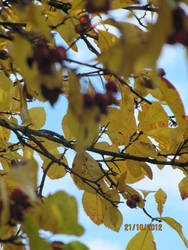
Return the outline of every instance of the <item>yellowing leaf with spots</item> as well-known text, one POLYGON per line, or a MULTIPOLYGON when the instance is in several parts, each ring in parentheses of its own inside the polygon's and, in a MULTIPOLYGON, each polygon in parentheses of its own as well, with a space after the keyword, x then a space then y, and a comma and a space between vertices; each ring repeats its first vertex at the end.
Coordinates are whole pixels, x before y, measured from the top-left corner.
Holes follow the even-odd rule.
POLYGON ((155 199, 158 205, 158 208, 157 208, 160 215, 160 217, 163 211, 163 207, 166 201, 167 196, 165 192, 160 188, 155 194, 155 199))
POLYGON ((186 199, 188 196, 188 177, 184 177, 180 182, 178 185, 178 186, 182 200, 186 199))
POLYGON ((166 102, 174 114, 175 115, 178 126, 180 126, 183 130, 186 129, 187 129, 187 124, 185 120, 185 114, 184 107, 178 92, 177 91, 173 84, 168 81, 167 79, 162 77, 159 82, 159 87, 162 94, 166 102))
POLYGON ((80 153, 82 154, 77 154, 74 159, 73 164, 72 170, 76 173, 74 174, 72 174, 72 179, 73 177, 74 182, 79 189, 84 190, 88 192, 95 193, 94 189, 98 189, 98 186, 96 182, 98 182, 103 190, 103 191, 107 189, 106 185, 103 180, 98 181, 104 174, 101 169, 98 163, 87 153, 80 153), (83 181, 82 179, 83 177, 83 181))
MULTIPOLYGON (((49 159, 45 159, 43 163, 43 166, 42 167, 45 172, 46 168, 47 170, 48 168, 47 175, 50 179, 58 179, 64 177, 67 172, 64 166, 60 165, 56 163, 54 163, 49 159)), ((65 157, 60 161, 62 162, 67 165, 68 165, 66 158, 65 157)), ((61 156, 62 155, 58 154, 54 155, 56 158, 60 158, 61 156)))
POLYGON ((126 248, 126 250, 134 250, 139 249, 146 250, 150 249, 151 250, 156 250, 156 248, 152 232, 148 230, 149 231, 143 230, 135 235, 129 242, 126 248))
POLYGON ((82 199, 82 201, 83 207, 86 213, 95 224, 99 225, 103 223, 103 216, 102 203, 102 199, 99 195, 86 192, 84 192, 82 199))
POLYGON ((139 122, 139 129, 148 135, 152 135, 157 129, 164 128, 168 127, 168 119, 169 119, 166 113, 162 107, 158 102, 153 102, 152 105, 145 103, 141 105, 142 109, 142 112, 139 112, 138 118, 139 122))
POLYGON ((184 235, 182 231, 182 225, 175 220, 175 219, 168 217, 160 217, 160 219, 167 223, 167 224, 177 232, 183 241, 186 247, 188 248, 188 242, 184 235))
POLYGON ((29 110, 27 111, 29 111, 29 115, 31 119, 32 125, 31 127, 35 129, 39 129, 43 127, 45 125, 46 119, 46 113, 44 109, 45 108, 39 107, 34 107, 29 110))

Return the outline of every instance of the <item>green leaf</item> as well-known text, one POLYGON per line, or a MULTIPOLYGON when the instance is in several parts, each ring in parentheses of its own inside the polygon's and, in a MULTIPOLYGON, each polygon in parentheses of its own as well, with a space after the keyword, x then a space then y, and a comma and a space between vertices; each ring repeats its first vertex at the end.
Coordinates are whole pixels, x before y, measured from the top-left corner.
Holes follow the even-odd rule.
POLYGON ((64 250, 89 250, 89 248, 80 242, 78 241, 75 241, 71 242, 68 244, 64 246, 63 247, 64 250))
POLYGON ((30 214, 25 214, 24 218, 23 229, 25 233, 26 233, 29 238, 29 240, 30 250, 51 250, 51 248, 47 242, 39 236, 39 227, 36 221, 32 215, 30 214))
POLYGON ((84 230, 82 226, 78 224, 78 211, 77 204, 75 198, 62 191, 59 191, 54 194, 47 197, 43 205, 39 210, 39 214, 38 214, 40 226, 42 229, 52 231, 50 232, 61 234, 75 235, 79 236, 83 234, 84 230))

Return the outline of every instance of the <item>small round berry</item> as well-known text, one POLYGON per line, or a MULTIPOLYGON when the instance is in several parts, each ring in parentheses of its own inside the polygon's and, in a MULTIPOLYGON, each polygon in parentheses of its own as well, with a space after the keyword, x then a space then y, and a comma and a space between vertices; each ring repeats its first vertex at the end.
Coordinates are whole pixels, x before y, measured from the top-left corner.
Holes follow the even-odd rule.
POLYGON ((52 63, 57 62, 62 62, 66 57, 66 49, 62 46, 58 46, 55 48, 50 50, 50 54, 51 60, 52 63))
POLYGON ((112 92, 107 92, 107 95, 108 101, 107 105, 114 105, 112 104, 117 105, 118 105, 118 102, 114 96, 112 92))
POLYGON ((52 250, 62 250, 63 248, 61 247, 65 244, 63 242, 59 241, 56 241, 52 242, 51 246, 52 244, 52 250))
POLYGON ((172 34, 167 37, 167 43, 171 45, 174 45, 176 42, 177 44, 176 35, 175 33, 172 34))
POLYGON ((137 206, 136 201, 134 200, 127 200, 126 204, 127 204, 128 207, 132 208, 136 208, 137 206))
POLYGON ((178 8, 173 9, 172 13, 172 17, 173 27, 175 31, 179 31, 184 29, 185 27, 185 20, 184 20, 186 16, 185 12, 184 11, 181 7, 176 7, 178 8))
POLYGON ((82 24, 86 24, 90 26, 91 24, 90 18, 89 15, 85 14, 83 15, 81 15, 79 19, 81 25, 82 24))
POLYGON ((91 108, 94 104, 94 96, 88 93, 87 93, 83 95, 83 99, 84 107, 87 108, 91 108))
POLYGON ((135 194, 131 196, 131 200, 135 200, 136 202, 140 202, 140 197, 137 195, 135 194))
POLYGON ((178 42, 185 46, 188 46, 188 30, 184 30, 177 32, 176 37, 177 42, 178 42))
POLYGON ((114 81, 108 81, 106 85, 105 86, 105 87, 107 91, 111 91, 115 93, 118 92, 118 86, 117 81, 113 80, 114 81))

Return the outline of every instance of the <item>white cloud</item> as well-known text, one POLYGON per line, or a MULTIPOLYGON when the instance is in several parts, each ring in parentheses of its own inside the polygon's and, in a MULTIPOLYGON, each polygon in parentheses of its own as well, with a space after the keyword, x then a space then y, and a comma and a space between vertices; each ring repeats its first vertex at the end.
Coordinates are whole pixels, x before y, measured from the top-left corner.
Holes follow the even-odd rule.
POLYGON ((91 250, 122 250, 122 249, 118 243, 116 243, 109 241, 101 239, 92 239, 94 240, 87 241, 86 244, 89 248, 91 250))

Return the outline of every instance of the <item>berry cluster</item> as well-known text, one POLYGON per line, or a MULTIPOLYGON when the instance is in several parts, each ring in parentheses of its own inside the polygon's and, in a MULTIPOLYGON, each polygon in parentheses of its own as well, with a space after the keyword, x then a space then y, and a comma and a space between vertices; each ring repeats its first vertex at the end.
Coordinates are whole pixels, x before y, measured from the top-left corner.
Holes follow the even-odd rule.
POLYGON ((131 195, 130 199, 128 199, 126 203, 128 207, 132 208, 136 208, 137 206, 137 204, 140 200, 139 196, 135 194, 136 195, 131 195))
POLYGON ((85 14, 83 15, 81 15, 79 19, 79 24, 77 24, 75 28, 76 32, 80 34, 84 34, 85 32, 89 31, 91 27, 91 23, 89 15, 85 14))
POLYGON ((60 241, 55 241, 53 242, 52 243, 52 250, 62 250, 63 248, 64 243, 60 241))
MULTIPOLYGON (((11 194, 9 198, 10 217, 10 224, 12 224, 12 222, 19 222, 23 221, 23 215, 24 211, 28 209, 31 205, 28 196, 20 189, 14 189, 11 194)), ((0 212, 1 212, 3 207, 3 203, 1 199, 0 201, 0 212)))
POLYGON ((172 18, 173 32, 172 34, 168 36, 167 41, 168 44, 171 44, 180 43, 185 46, 188 46, 188 28, 187 30, 185 23, 186 25, 186 20, 187 16, 183 9, 180 7, 176 7, 178 8, 173 9, 172 14, 172 18))
MULTIPOLYGON (((61 46, 57 46, 54 48, 49 48, 47 44, 42 40, 37 44, 37 46, 34 50, 33 58, 37 63, 39 71, 43 74, 51 74, 52 72, 52 65, 55 63, 62 63, 63 61, 66 57, 66 50, 65 48, 61 46)), ((28 60, 28 64, 30 63, 28 60)))
POLYGON ((110 105, 114 104, 117 105, 118 103, 114 95, 118 90, 118 86, 116 81, 108 81, 105 87, 106 87, 106 93, 102 94, 103 93, 95 93, 95 95, 94 95, 87 93, 83 95, 84 103, 84 107, 86 108, 90 108, 94 106, 97 106, 99 109, 101 113, 106 114, 107 112, 107 106, 110 105))
POLYGON ((102 12, 106 12, 111 9, 111 4, 112 0, 94 0, 96 1, 90 0, 86 0, 86 3, 85 8, 88 12, 93 13, 102 12))
POLYGON ((8 52, 5 50, 0 50, 0 59, 4 60, 8 59, 8 52))

